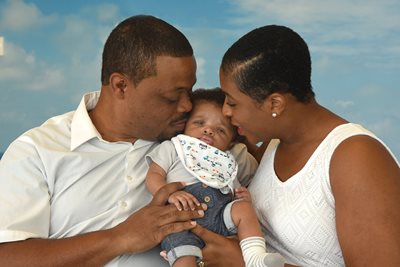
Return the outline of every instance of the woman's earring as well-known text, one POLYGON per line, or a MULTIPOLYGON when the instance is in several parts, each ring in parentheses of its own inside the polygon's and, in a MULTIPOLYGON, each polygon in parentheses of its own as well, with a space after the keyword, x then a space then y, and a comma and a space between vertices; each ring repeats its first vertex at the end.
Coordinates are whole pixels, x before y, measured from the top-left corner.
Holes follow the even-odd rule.
POLYGON ((277 117, 277 113, 275 112, 273 112, 272 115, 272 117, 276 118, 277 117))

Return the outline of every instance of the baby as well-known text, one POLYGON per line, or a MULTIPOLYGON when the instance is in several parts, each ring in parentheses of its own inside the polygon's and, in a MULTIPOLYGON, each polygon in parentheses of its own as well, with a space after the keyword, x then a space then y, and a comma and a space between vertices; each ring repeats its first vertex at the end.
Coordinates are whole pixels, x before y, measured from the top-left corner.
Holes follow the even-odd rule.
MULTIPOLYGON (((146 186, 153 195, 161 187, 167 183, 179 181, 187 184, 184 190, 173 193, 168 199, 169 203, 174 203, 179 210, 195 209, 202 201, 208 206, 203 218, 196 220, 199 224, 208 229, 225 236, 237 234, 240 242, 246 266, 283 266, 284 262, 283 258, 277 253, 267 253, 264 239, 254 210, 251 203, 251 198, 246 188, 240 186, 237 177, 237 164, 230 150, 238 136, 236 130, 230 122, 229 118, 225 117, 222 112, 225 96, 219 88, 213 89, 199 89, 194 91, 192 96, 193 108, 186 124, 184 133, 162 143, 147 156, 149 167, 146 179, 146 186)), ((168 261, 172 267, 195 267, 202 258, 201 250, 204 246, 204 242, 197 236, 189 231, 168 235, 161 243, 162 248, 167 251, 168 261)))

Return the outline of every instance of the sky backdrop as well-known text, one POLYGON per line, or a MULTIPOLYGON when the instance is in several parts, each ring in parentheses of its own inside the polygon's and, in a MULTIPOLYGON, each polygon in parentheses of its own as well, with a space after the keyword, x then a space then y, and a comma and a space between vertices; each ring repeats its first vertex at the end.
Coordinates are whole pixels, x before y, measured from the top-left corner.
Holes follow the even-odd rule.
POLYGON ((192 0, 102 1, 0 0, 0 34, 4 39, 4 55, 0 57, 0 151, 4 151, 13 140, 25 131, 42 123, 50 117, 74 110, 85 92, 100 89, 101 52, 104 42, 113 27, 127 17, 139 14, 149 14, 162 18, 175 26, 185 34, 193 46, 198 65, 198 81, 194 88, 210 88, 219 86, 218 74, 219 64, 224 52, 240 37, 252 29, 269 24, 285 25, 299 33, 309 45, 313 63, 312 83, 319 103, 350 121, 362 124, 376 134, 389 146, 396 156, 400 157, 400 1, 395 0, 192 0))

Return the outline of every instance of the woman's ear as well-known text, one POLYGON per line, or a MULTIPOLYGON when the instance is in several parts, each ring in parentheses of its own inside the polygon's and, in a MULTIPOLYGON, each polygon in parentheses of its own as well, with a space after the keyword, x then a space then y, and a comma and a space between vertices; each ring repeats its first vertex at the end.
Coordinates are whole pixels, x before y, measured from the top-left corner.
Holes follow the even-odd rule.
POLYGON ((271 116, 273 117, 277 117, 281 115, 284 111, 286 107, 287 101, 285 95, 278 93, 272 93, 268 98, 268 100, 270 108, 271 116))

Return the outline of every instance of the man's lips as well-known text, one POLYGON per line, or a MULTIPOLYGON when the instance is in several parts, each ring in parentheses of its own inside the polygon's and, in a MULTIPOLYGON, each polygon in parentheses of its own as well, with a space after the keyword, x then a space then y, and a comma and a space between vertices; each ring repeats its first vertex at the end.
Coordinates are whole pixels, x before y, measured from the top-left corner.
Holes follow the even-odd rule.
POLYGON ((184 129, 185 125, 186 125, 187 119, 185 118, 186 119, 182 119, 174 122, 173 125, 178 128, 183 129, 184 129))

